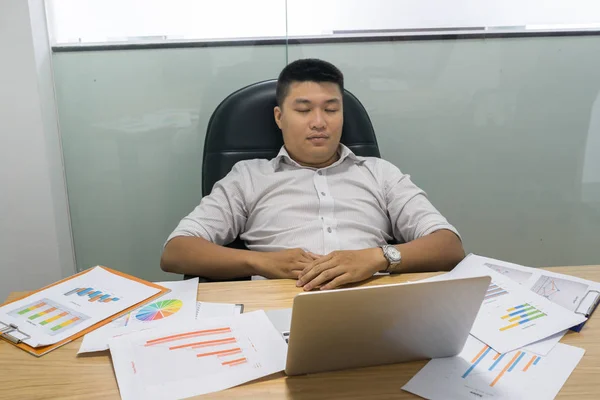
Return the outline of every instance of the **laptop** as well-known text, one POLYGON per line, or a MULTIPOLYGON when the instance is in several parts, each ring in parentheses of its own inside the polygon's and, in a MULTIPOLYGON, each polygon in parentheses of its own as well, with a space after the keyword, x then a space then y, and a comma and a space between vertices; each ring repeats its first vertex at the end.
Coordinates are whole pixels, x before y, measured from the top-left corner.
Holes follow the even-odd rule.
POLYGON ((287 361, 285 371, 289 376, 426 359, 455 356, 462 350, 491 280, 489 276, 479 277, 420 283, 406 283, 302 293, 295 296, 290 318, 289 309, 268 311, 268 315, 276 327, 281 331, 288 344, 287 361), (287 333, 286 326, 288 322, 290 327, 287 333))

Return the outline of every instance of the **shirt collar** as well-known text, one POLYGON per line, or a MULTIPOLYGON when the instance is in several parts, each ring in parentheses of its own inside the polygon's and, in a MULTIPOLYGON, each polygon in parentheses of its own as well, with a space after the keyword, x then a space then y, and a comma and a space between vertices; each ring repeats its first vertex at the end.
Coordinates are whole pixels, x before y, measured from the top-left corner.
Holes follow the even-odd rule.
MULTIPOLYGON (((282 146, 277 156, 272 160, 275 171, 279 168, 282 162, 301 168, 307 168, 316 169, 318 168, 304 167, 302 166, 292 159, 287 151, 284 146, 282 146)), ((340 143, 337 151, 340 156, 338 160, 334 163, 326 168, 333 167, 340 164, 347 158, 351 160, 356 163, 359 163, 361 160, 345 145, 340 143)))

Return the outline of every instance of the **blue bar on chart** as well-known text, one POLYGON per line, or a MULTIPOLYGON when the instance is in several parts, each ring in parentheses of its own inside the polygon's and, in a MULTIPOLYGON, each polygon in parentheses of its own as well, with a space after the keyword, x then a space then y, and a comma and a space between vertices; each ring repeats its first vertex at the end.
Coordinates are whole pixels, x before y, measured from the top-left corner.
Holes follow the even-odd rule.
POLYGON ((522 352, 519 356, 510 367, 509 366, 508 372, 511 372, 516 366, 520 361, 526 354, 525 352, 522 352))
POLYGON ((472 364, 466 371, 462 376, 463 379, 467 377, 473 370, 486 356, 490 351, 491 349, 489 346, 485 345, 484 346, 481 350, 472 360, 472 364))

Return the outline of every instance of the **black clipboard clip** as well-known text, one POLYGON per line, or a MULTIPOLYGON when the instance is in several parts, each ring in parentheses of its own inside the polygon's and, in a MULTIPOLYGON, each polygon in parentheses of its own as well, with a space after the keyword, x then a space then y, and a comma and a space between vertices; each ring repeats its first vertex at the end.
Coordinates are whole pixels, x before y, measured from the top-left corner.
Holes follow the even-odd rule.
POLYGON ((4 338, 16 344, 20 343, 31 338, 31 336, 20 330, 17 325, 11 323, 7 324, 1 321, 0 320, 0 324, 5 327, 0 327, 0 337, 4 338), (24 337, 20 339, 12 335, 13 332, 17 332, 24 337))

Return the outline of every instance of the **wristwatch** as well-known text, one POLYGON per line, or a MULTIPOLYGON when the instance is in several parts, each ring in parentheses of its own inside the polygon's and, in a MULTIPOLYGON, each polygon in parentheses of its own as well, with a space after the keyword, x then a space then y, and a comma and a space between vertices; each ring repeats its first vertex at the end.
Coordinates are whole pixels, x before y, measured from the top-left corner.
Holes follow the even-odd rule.
POLYGON ((400 264, 402 259, 401 252, 395 247, 391 245, 384 245, 380 246, 382 250, 384 255, 388 262, 388 266, 385 270, 380 272, 389 272, 393 271, 394 267, 400 264))

